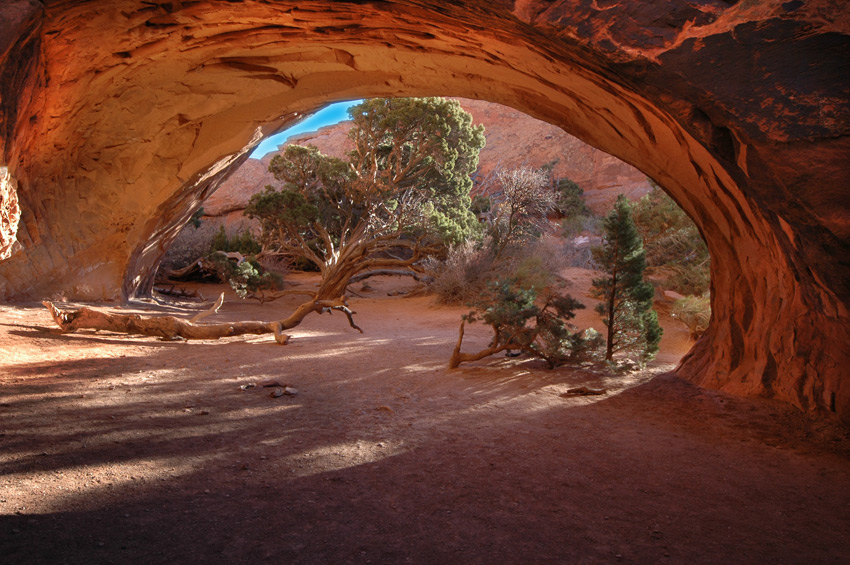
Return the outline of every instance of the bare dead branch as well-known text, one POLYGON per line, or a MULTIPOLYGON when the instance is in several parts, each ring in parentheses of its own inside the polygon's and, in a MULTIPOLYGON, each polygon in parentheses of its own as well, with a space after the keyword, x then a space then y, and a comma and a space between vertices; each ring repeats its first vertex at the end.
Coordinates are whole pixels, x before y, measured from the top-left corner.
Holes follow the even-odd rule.
POLYGON ((411 277, 418 282, 428 282, 433 278, 415 271, 388 269, 378 269, 361 273, 351 278, 349 283, 355 283, 374 276, 406 276, 411 277))
POLYGON ((490 346, 476 353, 462 353, 461 348, 464 335, 465 320, 461 322, 459 330, 459 336, 454 350, 450 358, 448 368, 455 369, 462 363, 476 361, 508 349, 517 348, 517 346, 509 342, 501 345, 497 344, 495 338, 490 346))
POLYGON ((188 321, 193 324, 217 312, 223 304, 224 300, 225 293, 222 292, 217 300, 214 304, 209 310, 199 313, 188 321))

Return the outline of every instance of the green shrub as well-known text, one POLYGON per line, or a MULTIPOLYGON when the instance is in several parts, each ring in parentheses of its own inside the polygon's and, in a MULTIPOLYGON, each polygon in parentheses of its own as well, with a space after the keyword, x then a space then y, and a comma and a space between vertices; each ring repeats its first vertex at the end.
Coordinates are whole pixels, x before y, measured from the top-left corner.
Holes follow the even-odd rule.
POLYGON ((255 261, 247 260, 235 266, 228 278, 228 282, 236 293, 241 298, 252 297, 262 290, 277 290, 282 287, 282 278, 278 275, 265 270, 255 261))
POLYGON ((189 223, 196 229, 200 228, 201 222, 201 218, 204 214, 204 208, 200 207, 194 212, 189 221, 189 223))
POLYGON ((663 278, 662 286, 684 295, 701 295, 708 291, 710 283, 710 259, 708 249, 695 224, 673 200, 662 190, 656 186, 651 192, 640 199, 634 206, 634 221, 644 241, 648 271, 653 274, 660 274, 663 278))
POLYGON ((471 210, 478 218, 490 212, 492 208, 492 200, 490 196, 482 194, 478 194, 472 198, 471 210))
POLYGON ((228 252, 237 252, 247 257, 258 254, 263 248, 250 231, 246 229, 229 237, 222 225, 218 232, 214 235, 210 245, 211 252, 219 251, 228 252))
POLYGON ((562 178, 555 183, 556 199, 556 207, 561 214, 566 218, 589 216, 593 215, 586 205, 583 189, 576 183, 570 179, 566 178, 562 178))
MULTIPOLYGON (((464 321, 470 323, 481 321, 493 329, 493 338, 488 348, 472 357, 479 358, 505 350, 518 349, 532 356, 545 360, 551 369, 571 359, 575 347, 584 343, 572 332, 573 326, 570 321, 575 315, 575 310, 584 308, 583 304, 569 295, 561 295, 555 287, 539 288, 515 277, 501 277, 488 284, 486 291, 479 295, 470 305, 475 309, 464 317, 464 321)), ((450 366, 455 366, 465 360, 458 343, 450 366)))

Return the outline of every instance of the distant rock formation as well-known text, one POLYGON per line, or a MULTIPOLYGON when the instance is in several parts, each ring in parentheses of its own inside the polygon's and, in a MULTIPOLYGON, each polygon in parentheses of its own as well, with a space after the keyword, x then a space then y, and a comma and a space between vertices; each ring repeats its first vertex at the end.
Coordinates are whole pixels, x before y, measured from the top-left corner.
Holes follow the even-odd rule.
MULTIPOLYGON (((584 189, 588 206, 597 214, 605 214, 620 192, 635 199, 649 191, 650 187, 645 175, 633 167, 606 153, 586 144, 557 127, 505 106, 482 101, 461 99, 461 104, 473 117, 474 124, 484 124, 487 143, 481 152, 475 190, 488 182, 499 168, 510 169, 522 166, 538 167, 557 160, 554 170, 555 178, 571 178, 584 189)), ((248 159, 204 204, 205 216, 222 218, 222 224, 231 225, 235 224, 234 212, 241 212, 251 195, 276 182, 267 168, 276 151, 258 159, 248 159)), ((290 138, 286 144, 313 145, 326 154, 343 158, 351 147, 348 137, 351 122, 343 122, 290 138)))
MULTIPOLYGON (((557 160, 553 171, 556 178, 569 177, 585 190, 586 201, 593 212, 600 215, 606 213, 619 193, 637 199, 651 189, 646 176, 633 167, 606 153, 588 145, 559 128, 506 106, 477 100, 459 99, 462 105, 473 117, 473 123, 485 125, 486 146, 481 152, 474 191, 487 190, 497 170, 528 166, 537 168, 557 160)), ((186 225, 166 255, 163 265, 168 268, 180 266, 206 252, 211 239, 221 225, 230 235, 256 224, 244 217, 242 212, 251 196, 270 184, 274 186, 279 184, 268 169, 270 161, 280 151, 273 151, 258 159, 248 159, 205 201, 201 227, 186 225)), ((280 149, 290 144, 313 145, 329 156, 344 157, 351 147, 348 135, 352 122, 347 121, 291 137, 280 149)))

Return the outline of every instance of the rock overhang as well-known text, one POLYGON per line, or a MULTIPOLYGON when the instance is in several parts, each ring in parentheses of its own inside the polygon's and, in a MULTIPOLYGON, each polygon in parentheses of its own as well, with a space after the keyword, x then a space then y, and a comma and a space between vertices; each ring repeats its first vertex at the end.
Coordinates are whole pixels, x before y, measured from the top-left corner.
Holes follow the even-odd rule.
POLYGON ((3 9, 14 15, 1 33, 0 160, 16 183, 21 218, 16 231, 21 250, 0 264, 0 291, 6 299, 62 293, 87 300, 124 298, 149 291, 156 265, 181 224, 262 136, 326 102, 372 96, 453 95, 499 102, 544 119, 638 167, 663 186, 698 223, 713 255, 714 316, 711 329, 679 370, 700 383, 742 393, 772 395, 804 407, 849 414, 850 394, 843 370, 849 353, 836 345, 848 336, 848 154, 848 17, 821 1, 792 9, 779 2, 737 5, 716 1, 691 5, 620 3, 603 10, 583 1, 500 3, 389 2, 377 5, 354 2, 147 2, 115 0, 100 3, 14 0, 3 9))

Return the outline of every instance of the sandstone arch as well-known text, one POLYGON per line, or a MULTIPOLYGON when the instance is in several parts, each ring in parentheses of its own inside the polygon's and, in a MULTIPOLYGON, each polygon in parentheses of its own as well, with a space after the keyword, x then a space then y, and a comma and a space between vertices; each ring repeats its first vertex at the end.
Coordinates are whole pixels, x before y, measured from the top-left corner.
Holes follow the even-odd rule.
MULTIPOLYGON (((0 9, 0 166, 5 167, 0 209, 13 209, 15 193, 21 208, 16 250, 1 239, 0 294, 3 299, 42 298, 58 292, 81 299, 123 299, 149 291, 155 266, 182 223, 261 137, 326 102, 357 97, 440 94, 484 99, 505 104, 552 123, 638 167, 661 184, 699 224, 713 255, 714 318, 710 330, 679 367, 679 374, 701 384, 739 393, 772 396, 804 408, 835 413, 850 422, 850 340, 847 188, 850 184, 850 14, 829 2, 687 3, 587 2, 581 0, 502 2, 360 2, 156 1, 13 0, 0 9)), ((13 213, 0 223, 7 237, 14 231, 13 213)))

